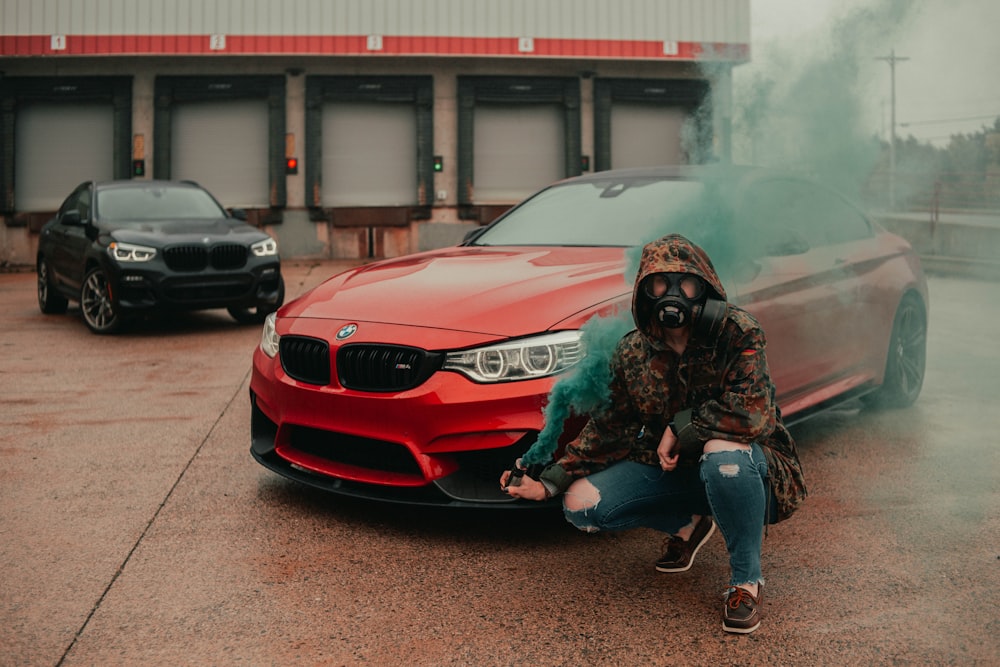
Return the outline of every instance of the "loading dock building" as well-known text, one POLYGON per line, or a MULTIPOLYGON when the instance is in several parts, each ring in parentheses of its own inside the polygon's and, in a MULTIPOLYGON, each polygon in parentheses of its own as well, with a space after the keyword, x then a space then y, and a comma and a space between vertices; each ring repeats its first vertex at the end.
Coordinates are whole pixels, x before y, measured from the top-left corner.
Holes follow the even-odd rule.
POLYGON ((252 220, 278 239, 283 257, 363 258, 396 256, 457 242, 468 229, 486 223, 525 196, 552 181, 591 170, 729 158, 731 68, 749 60, 749 0, 44 0, 1 0, 0 7, 0 264, 33 264, 38 230, 79 182, 117 178, 191 179, 210 189, 226 207, 247 209, 252 220))

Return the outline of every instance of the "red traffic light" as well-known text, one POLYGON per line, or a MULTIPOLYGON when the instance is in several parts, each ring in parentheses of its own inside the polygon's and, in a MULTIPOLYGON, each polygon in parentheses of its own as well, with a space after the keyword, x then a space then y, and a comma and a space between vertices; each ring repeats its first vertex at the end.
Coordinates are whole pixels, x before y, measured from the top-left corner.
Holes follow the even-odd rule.
POLYGON ((297 174, 298 170, 298 161, 296 157, 286 157, 286 174, 292 175, 297 174))

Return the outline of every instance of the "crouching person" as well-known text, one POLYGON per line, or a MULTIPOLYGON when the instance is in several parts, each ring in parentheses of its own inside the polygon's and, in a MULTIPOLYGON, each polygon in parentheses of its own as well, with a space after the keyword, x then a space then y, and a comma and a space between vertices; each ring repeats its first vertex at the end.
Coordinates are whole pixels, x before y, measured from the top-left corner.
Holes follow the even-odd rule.
POLYGON ((644 247, 633 291, 632 312, 636 328, 620 340, 612 358, 609 408, 592 416, 562 457, 545 468, 536 480, 525 475, 519 485, 508 486, 509 471, 499 480, 511 496, 538 501, 562 494, 566 520, 586 532, 647 527, 665 533, 663 552, 655 566, 661 572, 680 573, 690 569, 698 552, 718 528, 726 542, 731 572, 722 613, 723 630, 734 633, 751 633, 760 626, 762 591, 761 549, 765 525, 790 517, 807 495, 794 442, 781 419, 767 365, 764 333, 752 315, 726 301, 726 293, 706 252, 680 235, 669 235, 644 247))

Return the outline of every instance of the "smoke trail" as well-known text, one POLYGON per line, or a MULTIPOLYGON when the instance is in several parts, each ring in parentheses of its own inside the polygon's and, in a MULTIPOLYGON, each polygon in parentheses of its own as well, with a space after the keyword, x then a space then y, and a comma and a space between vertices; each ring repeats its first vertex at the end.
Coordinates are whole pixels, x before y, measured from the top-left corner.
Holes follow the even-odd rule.
POLYGON ((572 414, 585 415, 605 410, 608 400, 610 376, 610 359, 617 343, 634 325, 628 312, 615 317, 594 317, 581 327, 586 355, 569 373, 558 380, 550 392, 544 414, 545 424, 536 441, 521 458, 526 465, 549 463, 557 447, 564 423, 572 414))
MULTIPOLYGON (((549 394, 544 414, 544 426, 536 441, 521 458, 527 465, 548 463, 556 451, 564 423, 570 416, 595 414, 606 408, 609 399, 610 361, 618 341, 635 326, 629 311, 613 316, 592 318, 581 328, 586 357, 568 373, 558 379, 549 394)), ((731 204, 728 195, 732 190, 728 183, 729 171, 723 164, 711 169, 702 193, 686 205, 666 213, 661 234, 681 233, 707 251, 724 283, 735 265, 739 250, 738 240, 728 233, 722 233, 731 204)), ((642 247, 628 249, 625 278, 630 286, 637 272, 642 247)))
POLYGON ((851 10, 835 22, 827 38, 810 45, 798 44, 793 52, 774 48, 768 50, 749 78, 734 77, 734 160, 804 172, 853 199, 859 200, 863 184, 867 181, 881 154, 881 146, 876 137, 866 130, 863 120, 871 103, 865 92, 874 80, 888 80, 886 64, 877 61, 916 17, 924 3, 911 0, 879 0, 851 10))
MULTIPOLYGON (((907 0, 882 0, 867 7, 856 9, 834 26, 830 50, 812 54, 797 52, 794 57, 773 56, 770 65, 734 94, 734 156, 740 146, 750 151, 752 163, 806 172, 855 199, 875 164, 881 148, 877 140, 862 131, 862 72, 874 70, 874 60, 918 3, 907 0)), ((551 390, 544 413, 544 428, 522 459, 525 464, 544 464, 553 459, 566 418, 597 413, 607 406, 611 356, 620 338, 635 326, 627 312, 615 317, 594 317, 582 327, 586 357, 572 371, 558 379, 551 390)), ((745 239, 735 237, 729 222, 733 208, 735 174, 727 164, 717 164, 708 170, 702 195, 682 208, 668 213, 658 236, 680 232, 707 252, 728 292, 746 252, 745 239)), ((682 132, 682 149, 692 163, 714 162, 713 137, 706 130, 716 112, 711 96, 686 122, 682 132)), ((629 249, 624 279, 631 286, 638 267, 642 247, 629 249)), ((710 60, 701 65, 702 75, 710 80, 719 78, 721 65, 710 60)))

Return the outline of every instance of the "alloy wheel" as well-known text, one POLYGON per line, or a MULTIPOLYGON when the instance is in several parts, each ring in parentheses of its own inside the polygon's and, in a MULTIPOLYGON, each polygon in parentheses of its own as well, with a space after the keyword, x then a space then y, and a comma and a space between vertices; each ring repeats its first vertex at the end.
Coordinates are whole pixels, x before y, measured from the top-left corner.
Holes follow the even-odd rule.
POLYGON ((908 295, 901 303, 895 317, 891 336, 885 373, 882 386, 871 397, 871 402, 880 407, 905 407, 911 405, 919 396, 924 378, 926 365, 927 320, 925 310, 918 299, 908 295))
POLYGON ((114 303, 112 292, 105 273, 101 268, 95 268, 88 272, 81 290, 80 306, 86 323, 91 330, 96 333, 111 333, 119 328, 121 320, 114 303))
POLYGON ((49 268, 47 262, 44 258, 39 258, 37 265, 37 280, 38 302, 41 312, 48 314, 64 313, 67 309, 68 301, 53 289, 50 281, 49 268))

